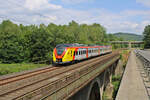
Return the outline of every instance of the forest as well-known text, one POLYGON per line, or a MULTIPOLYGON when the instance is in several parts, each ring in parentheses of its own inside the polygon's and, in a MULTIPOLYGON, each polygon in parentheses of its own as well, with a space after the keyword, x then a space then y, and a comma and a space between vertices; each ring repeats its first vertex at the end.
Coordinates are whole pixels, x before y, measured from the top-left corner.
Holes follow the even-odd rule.
POLYGON ((90 25, 84 24, 79 24, 74 21, 71 22, 66 25, 58 25, 51 23, 47 25, 41 24, 37 26, 38 25, 31 25, 15 24, 9 20, 4 20, 0 25, 0 63, 28 63, 32 62, 37 63, 51 63, 52 57, 52 52, 54 48, 57 44, 64 43, 74 43, 89 44, 106 45, 110 45, 109 41, 123 40, 121 39, 123 38, 118 38, 111 34, 107 34, 105 29, 102 25, 98 24, 95 23, 90 25))

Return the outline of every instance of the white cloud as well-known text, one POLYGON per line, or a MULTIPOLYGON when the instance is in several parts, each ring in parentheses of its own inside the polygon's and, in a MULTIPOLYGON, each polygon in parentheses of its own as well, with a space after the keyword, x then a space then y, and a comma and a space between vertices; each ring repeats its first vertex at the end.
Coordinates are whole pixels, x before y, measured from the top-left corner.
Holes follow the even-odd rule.
POLYGON ((121 13, 127 16, 136 16, 141 15, 146 16, 150 16, 150 10, 126 10, 121 13))
POLYGON ((48 0, 25 0, 25 5, 24 6, 29 9, 32 10, 37 10, 41 9, 39 10, 44 9, 48 9, 46 8, 53 9, 58 9, 63 8, 59 5, 55 5, 48 2, 48 0))
POLYGON ((62 0, 62 2, 69 4, 77 4, 85 2, 91 2, 96 0, 62 0))
POLYGON ((148 7, 150 7, 150 0, 136 0, 137 3, 140 3, 148 7))

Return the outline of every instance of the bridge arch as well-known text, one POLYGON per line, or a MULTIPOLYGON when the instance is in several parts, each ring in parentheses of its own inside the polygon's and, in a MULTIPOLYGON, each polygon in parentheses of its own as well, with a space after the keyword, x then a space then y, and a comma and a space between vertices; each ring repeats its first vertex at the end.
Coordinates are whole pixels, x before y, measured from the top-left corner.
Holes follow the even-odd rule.
POLYGON ((110 69, 107 69, 104 73, 104 84, 103 82, 104 86, 104 91, 107 86, 111 81, 111 76, 110 69))
POLYGON ((87 96, 87 100, 101 100, 101 92, 100 94, 101 91, 100 90, 101 86, 99 78, 97 78, 93 80, 90 84, 90 85, 87 96))

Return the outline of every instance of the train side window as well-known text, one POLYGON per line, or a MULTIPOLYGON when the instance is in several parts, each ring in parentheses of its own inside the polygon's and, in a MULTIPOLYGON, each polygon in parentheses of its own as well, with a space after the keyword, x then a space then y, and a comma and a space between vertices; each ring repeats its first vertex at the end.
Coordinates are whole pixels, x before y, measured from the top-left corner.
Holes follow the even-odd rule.
POLYGON ((75 51, 75 55, 78 55, 78 51, 75 51))
POLYGON ((74 57, 76 55, 76 51, 74 51, 74 57))

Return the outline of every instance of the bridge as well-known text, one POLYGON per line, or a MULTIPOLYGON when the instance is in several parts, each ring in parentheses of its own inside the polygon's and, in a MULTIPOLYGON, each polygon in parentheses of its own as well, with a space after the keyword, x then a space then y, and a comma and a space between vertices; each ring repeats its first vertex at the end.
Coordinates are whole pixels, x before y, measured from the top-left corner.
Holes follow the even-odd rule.
POLYGON ((119 61, 120 56, 118 52, 114 52, 114 53, 109 54, 98 57, 74 64, 69 66, 53 67, 40 68, 40 69, 24 72, 19 73, 0 77, 0 100, 14 100, 12 99, 19 100, 41 100, 39 99, 46 100, 67 100, 65 99, 74 100, 102 100, 102 96, 104 88, 106 88, 111 81, 112 74, 114 74, 117 65, 118 59, 119 61))
MULTIPOLYGON (((3 76, 0 77, 0 100, 103 100, 102 97, 104 90, 112 91, 112 87, 111 83, 112 79, 112 75, 116 74, 117 71, 119 67, 120 58, 119 51, 118 53, 117 51, 112 53, 101 56, 71 65, 65 66, 49 66, 29 71, 22 72, 14 74, 3 76)), ((121 82, 116 98, 116 100, 149 100, 150 98, 150 88, 149 90, 150 84, 150 55, 149 51, 139 50, 135 50, 134 53, 132 49, 123 75, 121 82)))
POLYGON ((132 44, 144 44, 144 42, 142 41, 112 41, 109 43, 114 44, 128 44, 128 47, 131 48, 132 46, 132 44))

